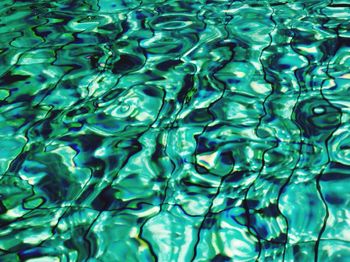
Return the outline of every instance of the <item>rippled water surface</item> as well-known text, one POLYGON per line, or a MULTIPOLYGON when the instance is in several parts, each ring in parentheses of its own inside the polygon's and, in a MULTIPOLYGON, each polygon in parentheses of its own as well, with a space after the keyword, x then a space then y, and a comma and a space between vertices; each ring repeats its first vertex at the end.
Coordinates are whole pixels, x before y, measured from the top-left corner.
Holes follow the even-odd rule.
POLYGON ((88 0, 32 1, 0 0, 0 262, 100 261, 144 262, 231 261, 350 261, 350 132, 350 2, 345 0, 227 1, 88 0))

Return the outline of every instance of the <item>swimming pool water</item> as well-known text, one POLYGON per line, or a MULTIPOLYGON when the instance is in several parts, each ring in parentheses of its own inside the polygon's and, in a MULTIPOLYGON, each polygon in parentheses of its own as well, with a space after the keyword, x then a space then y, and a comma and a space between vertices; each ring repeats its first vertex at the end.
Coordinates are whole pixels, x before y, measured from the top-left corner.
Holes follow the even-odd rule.
POLYGON ((167 262, 216 261, 350 261, 350 215, 349 211, 350 187, 350 2, 337 0, 200 1, 146 0, 25 1, 1 0, 0 8, 0 261, 48 262, 53 261, 156 261, 167 262))

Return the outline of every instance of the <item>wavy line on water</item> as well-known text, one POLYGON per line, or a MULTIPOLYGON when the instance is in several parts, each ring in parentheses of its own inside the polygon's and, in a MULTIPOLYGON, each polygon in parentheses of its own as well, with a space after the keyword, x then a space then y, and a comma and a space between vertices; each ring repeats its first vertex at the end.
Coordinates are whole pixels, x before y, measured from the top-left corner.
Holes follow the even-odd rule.
MULTIPOLYGON (((329 208, 321 190, 320 181, 324 172, 331 161, 330 159, 329 146, 329 142, 333 135, 336 131, 341 125, 342 112, 341 108, 338 107, 331 103, 326 97, 323 92, 323 87, 325 83, 328 79, 324 79, 321 84, 320 93, 323 99, 332 107, 337 109, 340 113, 340 120, 338 124, 329 135, 326 139, 325 142, 326 149, 327 155, 327 162, 324 167, 320 172, 316 179, 316 183, 318 192, 321 199, 325 207, 326 214, 325 215, 323 222, 323 224, 319 232, 317 240, 315 244, 315 262, 319 261, 318 260, 319 247, 322 236, 326 228, 328 219, 329 217, 329 208)), ((331 61, 331 57, 329 60, 327 64, 326 72, 325 72, 329 79, 333 79, 334 80, 335 78, 329 74, 329 69, 331 61)), ((333 0, 330 0, 328 5, 326 6, 333 4, 333 0)), ((324 7, 321 11, 322 14, 329 19, 323 12, 324 7)), ((339 40, 339 33, 337 29, 336 34, 337 32, 337 37, 339 40)))

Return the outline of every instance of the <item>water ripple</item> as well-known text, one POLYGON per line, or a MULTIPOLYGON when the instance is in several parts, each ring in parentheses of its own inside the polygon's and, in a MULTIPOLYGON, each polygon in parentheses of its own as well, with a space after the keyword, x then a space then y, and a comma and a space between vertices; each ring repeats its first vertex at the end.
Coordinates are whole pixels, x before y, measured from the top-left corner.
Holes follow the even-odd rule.
POLYGON ((31 1, 17 1, 8 0, 0 2, 0 165, 0 261, 288 261, 346 261, 350 259, 348 174, 350 169, 349 107, 350 63, 349 3, 340 0, 318 1, 243 0, 239 1, 205 0, 195 1, 151 0, 31 1))

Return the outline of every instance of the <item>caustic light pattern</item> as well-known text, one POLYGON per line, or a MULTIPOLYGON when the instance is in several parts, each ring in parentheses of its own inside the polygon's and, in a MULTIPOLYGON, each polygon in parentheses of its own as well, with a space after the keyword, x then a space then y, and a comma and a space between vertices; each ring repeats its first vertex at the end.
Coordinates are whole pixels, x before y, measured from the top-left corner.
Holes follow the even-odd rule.
POLYGON ((50 1, 0 0, 0 262, 101 261, 144 262, 231 261, 331 261, 342 262, 350 261, 350 182, 350 2, 343 0, 194 1, 124 0, 70 0, 50 1))

